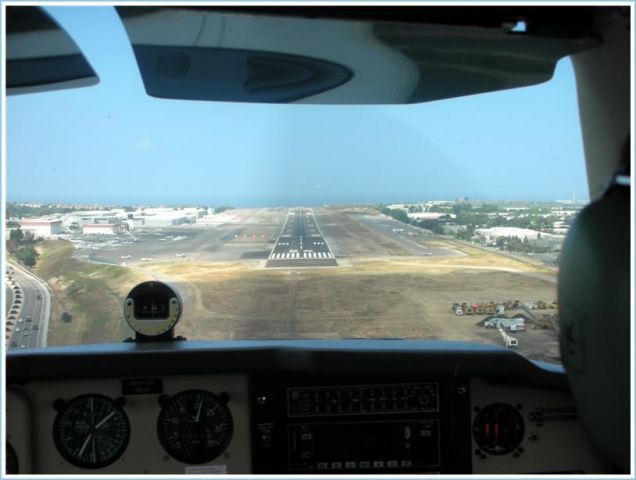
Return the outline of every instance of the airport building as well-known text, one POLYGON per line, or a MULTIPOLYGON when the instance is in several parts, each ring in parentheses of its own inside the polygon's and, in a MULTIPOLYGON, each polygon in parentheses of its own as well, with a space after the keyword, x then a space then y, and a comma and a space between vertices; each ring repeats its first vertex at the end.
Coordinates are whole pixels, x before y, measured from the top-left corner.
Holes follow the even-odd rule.
POLYGON ((182 216, 158 215, 153 215, 144 217, 144 225, 148 227, 161 227, 179 225, 186 223, 186 217, 182 216))
POLYGON ((560 249, 565 236, 561 235, 542 232, 536 230, 513 227, 493 227, 486 229, 476 229, 474 234, 478 237, 486 244, 495 245, 498 238, 517 238, 521 240, 527 240, 531 246, 551 249, 555 251, 560 249))
POLYGON ((58 219, 28 219, 19 221, 21 228, 24 232, 28 231, 33 233, 34 237, 49 237, 63 233, 62 220, 58 219))
POLYGON ((407 213, 408 217, 415 220, 436 220, 442 217, 446 217, 451 219, 455 219, 457 215, 441 212, 414 212, 412 213, 407 213))
POLYGON ((120 222, 122 218, 122 212, 106 210, 107 211, 94 210, 96 211, 77 211, 66 215, 64 221, 67 226, 74 225, 82 226, 88 224, 100 224, 104 223, 109 224, 115 224, 120 222))
POLYGON ((121 231, 121 223, 95 223, 93 224, 87 224, 83 225, 82 230, 83 234, 90 234, 111 235, 115 235, 121 231))
POLYGON ((144 225, 144 217, 133 217, 125 220, 126 225, 128 226, 128 230, 131 231, 144 225))
POLYGON ((475 234, 489 240, 493 241, 500 237, 516 237, 520 239, 526 238, 529 240, 535 240, 538 238, 546 238, 554 235, 543 233, 536 230, 514 227, 491 227, 493 228, 479 229, 475 229, 475 234))
POLYGON ((196 213, 177 211, 170 212, 161 212, 150 215, 143 216, 145 227, 159 227, 172 226, 192 223, 196 223, 198 216, 196 213))
POLYGON ((200 208, 192 207, 178 209, 167 207, 151 207, 147 208, 139 208, 133 211, 126 211, 122 208, 107 210, 92 210, 72 212, 64 216, 64 226, 71 230, 81 230, 85 233, 101 233, 111 231, 111 227, 98 227, 94 225, 119 225, 114 231, 129 230, 142 227, 165 227, 179 225, 187 223, 194 223, 205 214, 205 210, 200 208))

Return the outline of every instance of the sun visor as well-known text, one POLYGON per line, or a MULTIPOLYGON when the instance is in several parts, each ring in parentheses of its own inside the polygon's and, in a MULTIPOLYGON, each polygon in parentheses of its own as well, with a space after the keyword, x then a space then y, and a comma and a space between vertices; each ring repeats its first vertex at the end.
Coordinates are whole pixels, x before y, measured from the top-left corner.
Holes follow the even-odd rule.
POLYGON ((332 89, 348 81, 353 76, 347 68, 324 60, 293 55, 248 50, 175 46, 133 45, 135 56, 142 72, 146 90, 149 95, 156 97, 196 100, 218 100, 234 102, 288 103, 332 89))
POLYGON ((522 19, 522 13, 501 17, 484 15, 484 7, 472 18, 488 19, 480 24, 442 24, 438 21, 427 21, 427 7, 420 8, 420 21, 381 20, 364 14, 374 12, 365 8, 349 9, 347 19, 335 9, 313 12, 308 19, 301 9, 264 10, 165 7, 117 7, 132 45, 146 91, 152 97, 214 101, 270 103, 357 104, 393 104, 416 103, 534 85, 547 81, 552 77, 557 62, 564 57, 598 45, 600 41, 583 28, 574 31, 536 28, 522 19))
POLYGON ((42 92, 95 85, 99 82, 99 78, 71 37, 40 8, 28 6, 6 6, 6 81, 7 95, 42 92))
POLYGON ((469 27, 440 26, 434 25, 422 26, 410 24, 378 24, 373 28, 377 38, 411 60, 416 65, 419 80, 407 103, 423 102, 529 86, 549 81, 552 77, 557 63, 562 58, 600 44, 596 38, 552 38, 526 34, 527 32, 510 30, 469 27))

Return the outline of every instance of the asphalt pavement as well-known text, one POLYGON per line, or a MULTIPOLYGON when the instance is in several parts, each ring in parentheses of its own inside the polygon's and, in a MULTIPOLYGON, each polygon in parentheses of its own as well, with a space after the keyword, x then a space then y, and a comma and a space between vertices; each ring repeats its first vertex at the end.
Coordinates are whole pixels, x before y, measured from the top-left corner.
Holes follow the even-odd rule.
POLYGON ((9 310, 7 315, 6 336, 7 348, 12 349, 46 347, 46 342, 49 316, 50 312, 50 296, 44 282, 26 270, 14 264, 7 263, 7 269, 9 273, 7 277, 7 286, 13 290, 13 298, 7 300, 9 310))
POLYGON ((8 315, 10 308, 13 303, 14 296, 13 295, 13 289, 9 287, 8 282, 5 287, 5 294, 6 304, 5 313, 5 317, 8 315))
POLYGON ((289 209, 289 211, 282 230, 268 258, 267 267, 290 266, 333 266, 337 265, 335 258, 317 223, 312 209, 303 208, 289 209))

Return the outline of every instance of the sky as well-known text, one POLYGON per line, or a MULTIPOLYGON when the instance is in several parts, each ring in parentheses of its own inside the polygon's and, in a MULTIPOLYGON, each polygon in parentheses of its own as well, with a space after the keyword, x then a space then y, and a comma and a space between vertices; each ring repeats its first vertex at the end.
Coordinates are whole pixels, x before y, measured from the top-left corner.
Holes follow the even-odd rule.
POLYGON ((46 7, 47 11, 70 33, 100 77, 100 84, 86 88, 8 97, 6 102, 7 180, 7 201, 93 203, 116 205, 192 204, 246 206, 283 206, 349 203, 406 202, 463 197, 479 200, 518 200, 551 201, 568 198, 587 199, 588 195, 574 78, 570 60, 561 60, 551 81, 536 86, 414 105, 340 106, 239 104, 157 99, 146 95, 125 31, 112 7, 46 7))

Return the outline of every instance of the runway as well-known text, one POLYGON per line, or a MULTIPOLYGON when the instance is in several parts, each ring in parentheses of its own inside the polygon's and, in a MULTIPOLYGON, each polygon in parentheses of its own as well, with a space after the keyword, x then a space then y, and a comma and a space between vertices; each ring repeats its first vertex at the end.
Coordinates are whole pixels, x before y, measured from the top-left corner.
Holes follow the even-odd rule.
POLYGON ((266 267, 294 267, 327 266, 337 266, 337 262, 317 223, 312 209, 302 208, 297 208, 289 210, 282 230, 268 258, 266 267))

